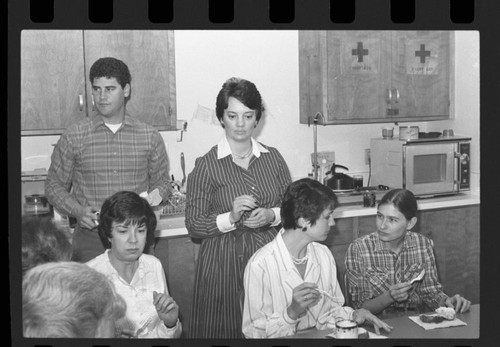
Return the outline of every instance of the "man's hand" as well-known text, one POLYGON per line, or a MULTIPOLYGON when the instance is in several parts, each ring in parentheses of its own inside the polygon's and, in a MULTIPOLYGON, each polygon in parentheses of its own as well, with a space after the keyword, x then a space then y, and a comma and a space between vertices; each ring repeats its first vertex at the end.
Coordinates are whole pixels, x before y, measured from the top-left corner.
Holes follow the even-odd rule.
POLYGON ((76 213, 75 218, 76 218, 78 223, 82 228, 91 229, 95 228, 98 224, 96 221, 98 221, 98 215, 95 213, 99 211, 99 208, 88 206, 84 207, 83 207, 76 213))

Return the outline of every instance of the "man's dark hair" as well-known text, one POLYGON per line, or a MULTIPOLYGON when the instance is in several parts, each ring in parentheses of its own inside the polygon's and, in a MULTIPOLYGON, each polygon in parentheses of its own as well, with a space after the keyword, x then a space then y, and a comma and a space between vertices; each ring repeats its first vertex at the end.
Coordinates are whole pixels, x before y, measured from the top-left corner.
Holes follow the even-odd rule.
POLYGON ((103 77, 108 78, 115 78, 122 88, 131 83, 131 75, 128 66, 122 61, 118 59, 111 57, 105 57, 97 60, 91 67, 89 73, 89 79, 92 84, 94 79, 103 77))

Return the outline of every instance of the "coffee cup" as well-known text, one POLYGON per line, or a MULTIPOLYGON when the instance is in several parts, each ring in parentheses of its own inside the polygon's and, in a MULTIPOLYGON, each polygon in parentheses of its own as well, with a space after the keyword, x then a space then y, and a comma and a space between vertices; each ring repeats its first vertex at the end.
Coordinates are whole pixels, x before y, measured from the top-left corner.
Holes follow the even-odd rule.
POLYGON ((443 136, 446 137, 450 137, 454 135, 454 133, 452 129, 444 129, 443 132, 443 136))
POLYGON ((335 337, 338 339, 357 339, 358 337, 358 326, 356 321, 352 320, 340 320, 336 322, 335 327, 336 325, 335 332, 335 337))

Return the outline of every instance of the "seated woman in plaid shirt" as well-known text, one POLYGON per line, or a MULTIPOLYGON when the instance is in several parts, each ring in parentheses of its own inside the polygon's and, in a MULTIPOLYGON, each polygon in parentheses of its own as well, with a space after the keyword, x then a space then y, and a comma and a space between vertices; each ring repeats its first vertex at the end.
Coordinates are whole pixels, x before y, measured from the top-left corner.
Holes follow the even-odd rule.
POLYGON ((433 248, 433 241, 421 234, 411 231, 417 221, 417 200, 411 191, 404 189, 394 189, 384 195, 378 205, 375 232, 357 239, 349 246, 346 254, 345 263, 349 284, 349 290, 354 308, 363 307, 376 314, 382 311, 413 310, 424 312, 442 306, 452 307, 457 312, 466 312, 470 307, 470 302, 458 294, 450 297, 442 291, 442 286, 439 282, 433 248), (425 268, 425 274, 422 280, 411 283, 409 282, 420 273, 425 268))

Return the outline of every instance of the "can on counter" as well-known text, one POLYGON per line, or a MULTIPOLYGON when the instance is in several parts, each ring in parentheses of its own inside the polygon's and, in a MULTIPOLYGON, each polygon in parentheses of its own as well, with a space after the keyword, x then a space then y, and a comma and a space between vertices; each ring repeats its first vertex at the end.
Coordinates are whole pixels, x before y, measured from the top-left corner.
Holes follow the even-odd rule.
POLYGON ((365 191, 363 194, 363 206, 366 207, 375 207, 376 203, 376 198, 375 193, 369 191, 365 191))

